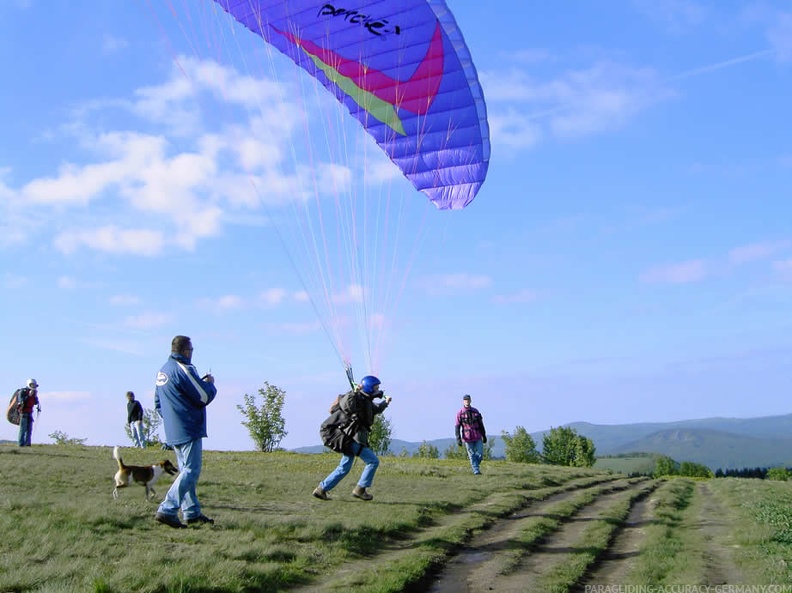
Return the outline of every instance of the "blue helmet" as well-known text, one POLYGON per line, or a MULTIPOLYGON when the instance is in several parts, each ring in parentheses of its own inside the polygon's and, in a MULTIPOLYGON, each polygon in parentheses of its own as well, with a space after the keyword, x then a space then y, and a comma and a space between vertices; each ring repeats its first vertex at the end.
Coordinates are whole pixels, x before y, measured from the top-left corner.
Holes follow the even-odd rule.
POLYGON ((373 395, 376 391, 381 382, 378 378, 374 376, 369 375, 363 377, 360 382, 359 386, 362 392, 368 395, 373 395))

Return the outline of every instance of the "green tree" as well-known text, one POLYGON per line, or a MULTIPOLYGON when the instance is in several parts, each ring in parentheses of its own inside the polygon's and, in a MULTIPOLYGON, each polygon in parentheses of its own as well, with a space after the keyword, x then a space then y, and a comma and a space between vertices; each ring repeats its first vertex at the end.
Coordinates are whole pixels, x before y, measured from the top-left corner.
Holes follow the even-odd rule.
POLYGON ((467 459, 468 457, 466 449, 463 445, 458 445, 455 443, 451 443, 448 448, 444 451, 443 456, 446 459, 467 459))
POLYGON ((381 414, 377 414, 371 429, 369 437, 370 448, 378 454, 384 455, 388 453, 391 445, 392 426, 390 421, 381 414))
POLYGON ((513 436, 504 430, 501 435, 505 444, 505 460, 522 463, 541 463, 541 458, 536 448, 535 441, 523 426, 516 426, 513 436))
POLYGON ((768 469, 766 477, 768 480, 785 481, 789 481, 792 477, 792 472, 788 469, 784 467, 776 467, 768 469))
POLYGON ((261 406, 257 408, 255 396, 244 394, 244 405, 237 405, 237 409, 241 412, 246 419, 242 423, 248 430, 258 451, 271 452, 275 450, 283 438, 288 434, 285 428, 285 421, 282 414, 285 397, 285 391, 265 381, 264 387, 259 389, 258 393, 263 399, 261 406))
POLYGON ((86 440, 87 439, 71 438, 65 433, 61 431, 55 431, 47 436, 53 439, 53 440, 56 445, 83 445, 86 440))
POLYGON ((686 461, 682 461, 679 467, 678 475, 682 476, 691 477, 711 478, 715 475, 710 468, 702 464, 686 461))
MULTIPOLYGON (((158 433, 160 427, 162 423, 162 419, 154 409, 144 409, 143 424, 143 433, 147 446, 157 446, 161 445, 161 440, 158 433)), ((125 433, 131 442, 135 442, 129 425, 125 423, 125 433)))
POLYGON ((592 467, 595 460, 595 448, 592 440, 579 434, 571 427, 559 427, 551 429, 543 438, 543 457, 546 464, 579 467, 592 467))
POLYGON ((413 455, 413 457, 424 458, 439 459, 439 451, 437 447, 431 444, 424 440, 421 444, 418 449, 413 455))
POLYGON ((589 438, 579 435, 578 434, 575 444, 575 453, 574 466, 579 467, 593 467, 596 461, 595 453, 596 451, 593 441, 589 438))
POLYGON ((658 477, 676 475, 677 473, 677 468, 678 464, 672 458, 665 456, 659 456, 656 461, 653 473, 653 477, 657 478, 658 477))

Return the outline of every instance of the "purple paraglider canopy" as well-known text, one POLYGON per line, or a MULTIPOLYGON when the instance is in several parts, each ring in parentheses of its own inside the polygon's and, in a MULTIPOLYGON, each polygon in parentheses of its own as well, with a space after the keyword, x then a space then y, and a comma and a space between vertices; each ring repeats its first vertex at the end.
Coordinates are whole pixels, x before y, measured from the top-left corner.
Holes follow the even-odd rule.
POLYGON ((316 78, 343 103, 408 179, 440 209, 462 209, 472 201, 486 177, 490 153, 489 132, 483 95, 469 51, 450 11, 443 0, 346 0, 342 3, 330 3, 317 0, 213 0, 238 21, 273 45, 316 78))

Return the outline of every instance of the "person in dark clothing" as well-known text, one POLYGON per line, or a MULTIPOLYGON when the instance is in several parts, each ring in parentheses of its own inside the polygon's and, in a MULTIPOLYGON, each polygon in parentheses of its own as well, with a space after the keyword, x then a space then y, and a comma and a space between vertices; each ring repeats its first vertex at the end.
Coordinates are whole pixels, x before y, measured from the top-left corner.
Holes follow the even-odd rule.
POLYGON ((352 451, 343 454, 339 464, 313 491, 313 496, 322 500, 330 500, 327 493, 335 487, 351 470, 356 456, 360 457, 366 464, 359 480, 352 492, 353 496, 361 500, 370 501, 374 497, 365 490, 372 485, 375 474, 379 464, 379 459, 374 451, 369 447, 369 435, 376 414, 380 414, 388 407, 392 398, 384 395, 380 388, 380 379, 369 375, 364 377, 354 390, 345 395, 349 395, 355 398, 356 418, 350 433, 354 441, 352 445, 352 451), (378 397, 385 398, 380 402, 374 404, 373 400, 378 397))
POLYGON ((126 392, 127 402, 127 421, 136 447, 145 448, 146 444, 143 426, 143 422, 144 414, 142 406, 136 399, 132 391, 126 392))
POLYGON ((480 475, 480 464, 483 457, 483 444, 487 442, 487 438, 482 416, 480 412, 471 405, 471 396, 467 394, 463 396, 463 408, 458 412, 456 417, 455 432, 458 446, 464 445, 468 454, 473 474, 480 475))

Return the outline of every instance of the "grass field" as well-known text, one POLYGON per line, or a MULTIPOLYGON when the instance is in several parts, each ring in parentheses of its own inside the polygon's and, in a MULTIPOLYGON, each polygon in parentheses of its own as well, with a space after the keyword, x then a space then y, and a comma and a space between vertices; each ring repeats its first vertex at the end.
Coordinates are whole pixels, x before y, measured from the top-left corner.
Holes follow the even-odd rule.
MULTIPOLYGON (((729 537, 736 538, 732 556, 744 577, 770 583, 792 583, 792 484, 729 479, 702 482, 633 480, 603 471, 495 462, 485 463, 482 476, 472 476, 466 461, 383 457, 369 503, 352 498, 351 491, 363 465, 359 462, 326 503, 311 497, 311 490, 339 461, 336 454, 304 455, 294 453, 206 452, 198 491, 206 514, 216 519, 216 525, 175 530, 153 522, 156 503, 146 503, 142 486, 122 490, 118 501, 111 497, 116 466, 109 447, 38 445, 25 449, 0 445, 0 591, 189 592, 228 591, 428 591, 455 558, 474 546, 477 537, 497 534, 504 526, 517 527, 514 517, 541 504, 554 505, 546 514, 528 516, 520 531, 508 536, 497 578, 537 583, 517 590, 573 590, 591 577, 629 520, 628 515, 642 499, 654 514, 642 520, 654 529, 642 542, 650 553, 631 556, 628 574, 657 583, 706 581, 707 558, 714 551, 695 525, 702 520, 701 500, 718 501, 714 514, 725 513, 729 537), (528 559, 541 553, 545 543, 575 525, 575 518, 595 509, 580 530, 581 543, 566 547, 586 551, 558 568, 527 576, 520 574, 528 559), (697 498, 702 483, 708 485, 707 498, 697 498)), ((173 452, 121 450, 127 464, 146 464, 173 452)), ((159 500, 171 483, 167 476, 158 483, 159 500)))

